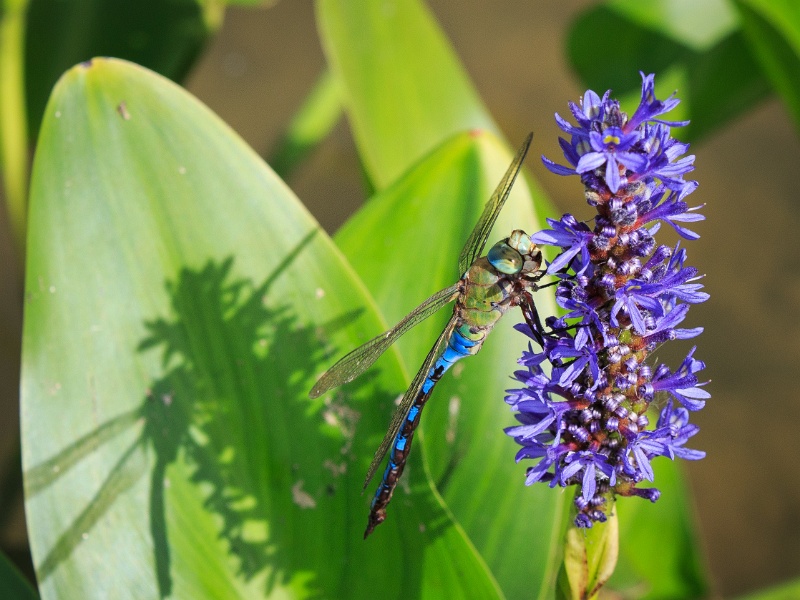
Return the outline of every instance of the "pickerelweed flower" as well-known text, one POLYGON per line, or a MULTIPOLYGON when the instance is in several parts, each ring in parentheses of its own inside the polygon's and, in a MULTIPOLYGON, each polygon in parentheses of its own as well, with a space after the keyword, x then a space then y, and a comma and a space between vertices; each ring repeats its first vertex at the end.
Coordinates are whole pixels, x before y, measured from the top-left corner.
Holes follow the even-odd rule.
MULTIPOLYGON (((531 345, 518 362, 525 368, 514 374, 523 387, 509 391, 505 401, 515 410, 519 425, 506 430, 521 446, 516 460, 531 459, 537 463, 528 469, 526 483, 549 482, 550 486, 577 485, 575 525, 586 528, 604 520, 614 495, 643 497, 655 502, 661 493, 655 487, 639 488, 641 481, 653 481, 652 459, 659 456, 697 460, 706 453, 684 447, 699 428, 689 423, 689 412, 702 408, 709 395, 696 375, 706 365, 694 357, 694 347, 676 371, 662 364, 651 366, 647 358, 667 340, 694 338, 703 328, 680 328, 690 305, 707 300, 695 268, 686 265, 686 250, 657 244, 654 236, 664 221, 688 241, 699 237, 684 225, 705 218, 684 202, 698 184, 682 177, 693 169, 694 156, 681 157, 689 146, 670 137, 670 128, 686 124, 660 118, 679 103, 673 96, 661 102, 654 96, 654 75, 643 76, 641 102, 632 116, 625 115, 617 101, 587 90, 580 106, 569 103, 577 126, 556 115, 558 125, 570 138, 559 140, 569 166, 559 165, 542 156, 545 165, 556 174, 581 176, 588 204, 596 209, 593 227, 567 214, 559 220, 548 219, 549 228, 532 236, 533 242, 561 247, 561 253, 549 264, 548 273, 559 278, 556 300, 566 312, 561 318, 549 318, 540 352, 531 345), (648 409, 661 407, 655 426, 649 426, 648 409)), ((534 340, 543 339, 524 324, 516 327, 534 340)))

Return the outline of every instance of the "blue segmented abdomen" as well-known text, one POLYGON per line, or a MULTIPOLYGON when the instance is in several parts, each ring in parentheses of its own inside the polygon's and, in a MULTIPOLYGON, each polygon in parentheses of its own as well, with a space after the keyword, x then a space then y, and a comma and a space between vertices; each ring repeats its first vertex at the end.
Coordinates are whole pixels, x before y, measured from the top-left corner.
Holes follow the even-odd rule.
POLYGON ((414 433, 419 423, 420 414, 434 387, 445 372, 463 357, 476 354, 482 345, 486 332, 471 334, 465 324, 453 331, 444 350, 432 367, 407 415, 404 423, 397 435, 390 453, 388 463, 371 504, 368 527, 365 533, 365 538, 380 523, 385 519, 385 511, 406 463, 414 433))

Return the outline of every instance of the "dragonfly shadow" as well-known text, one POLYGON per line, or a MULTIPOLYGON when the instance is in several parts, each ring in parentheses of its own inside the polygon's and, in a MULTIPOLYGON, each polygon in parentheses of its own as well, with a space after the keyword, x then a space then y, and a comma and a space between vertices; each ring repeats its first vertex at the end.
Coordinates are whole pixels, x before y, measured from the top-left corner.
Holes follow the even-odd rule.
MULTIPOLYGON (((56 542, 37 570, 41 582, 66 560, 118 498, 145 477, 149 479, 149 528, 152 538, 158 593, 163 599, 173 594, 175 566, 169 549, 197 538, 182 530, 176 505, 187 497, 213 515, 214 531, 236 571, 236 579, 246 585, 263 580, 267 591, 301 573, 304 588, 322 597, 324 584, 307 578, 321 569, 317 553, 297 551, 304 528, 312 527, 314 507, 342 491, 341 476, 352 459, 353 438, 359 414, 344 403, 307 400, 308 387, 327 357, 319 331, 329 334, 350 324, 360 311, 353 311, 326 323, 306 324, 272 287, 308 243, 308 235, 261 285, 233 275, 233 258, 220 262, 210 261, 199 270, 183 269, 175 280, 165 284, 171 303, 170 315, 146 322, 147 335, 136 350, 140 353, 160 352, 162 375, 151 384, 139 407, 112 419, 53 457, 26 471, 26 491, 31 496, 45 490, 81 461, 118 436, 138 430, 138 435, 122 454, 91 501, 56 542)), ((371 378, 366 376, 357 386, 366 385, 371 378)))

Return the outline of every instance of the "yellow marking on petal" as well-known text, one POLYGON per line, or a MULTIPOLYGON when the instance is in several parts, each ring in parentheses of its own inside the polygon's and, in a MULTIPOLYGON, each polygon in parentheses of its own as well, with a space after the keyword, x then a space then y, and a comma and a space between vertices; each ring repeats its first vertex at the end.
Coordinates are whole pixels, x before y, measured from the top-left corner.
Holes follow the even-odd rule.
POLYGON ((619 144, 621 140, 618 136, 610 135, 612 134, 607 134, 604 138, 604 140, 603 140, 605 144, 613 143, 615 144, 619 144))

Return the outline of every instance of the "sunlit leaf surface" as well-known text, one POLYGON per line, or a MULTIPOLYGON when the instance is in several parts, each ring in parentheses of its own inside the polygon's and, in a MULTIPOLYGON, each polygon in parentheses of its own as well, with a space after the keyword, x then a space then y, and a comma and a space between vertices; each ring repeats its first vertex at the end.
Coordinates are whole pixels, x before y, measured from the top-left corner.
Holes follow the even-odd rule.
POLYGON ((317 401, 308 400, 308 389, 333 358, 383 328, 366 292, 338 251, 288 189, 228 127, 179 87, 137 66, 110 59, 97 59, 70 70, 58 84, 46 111, 34 167, 25 307, 22 397, 23 454, 28 525, 40 587, 45 598, 231 598, 238 597, 391 598, 496 597, 496 589, 481 560, 447 516, 424 477, 396 495, 393 517, 367 543, 361 539, 369 500, 360 494, 362 478, 393 400, 407 382, 393 351, 371 375, 317 401))
POLYGON ((418 0, 319 0, 317 4, 318 24, 324 48, 333 71, 346 89, 343 98, 366 171, 375 188, 383 189, 433 148, 455 133, 474 128, 497 130, 447 39, 443 36, 428 8, 418 0))

